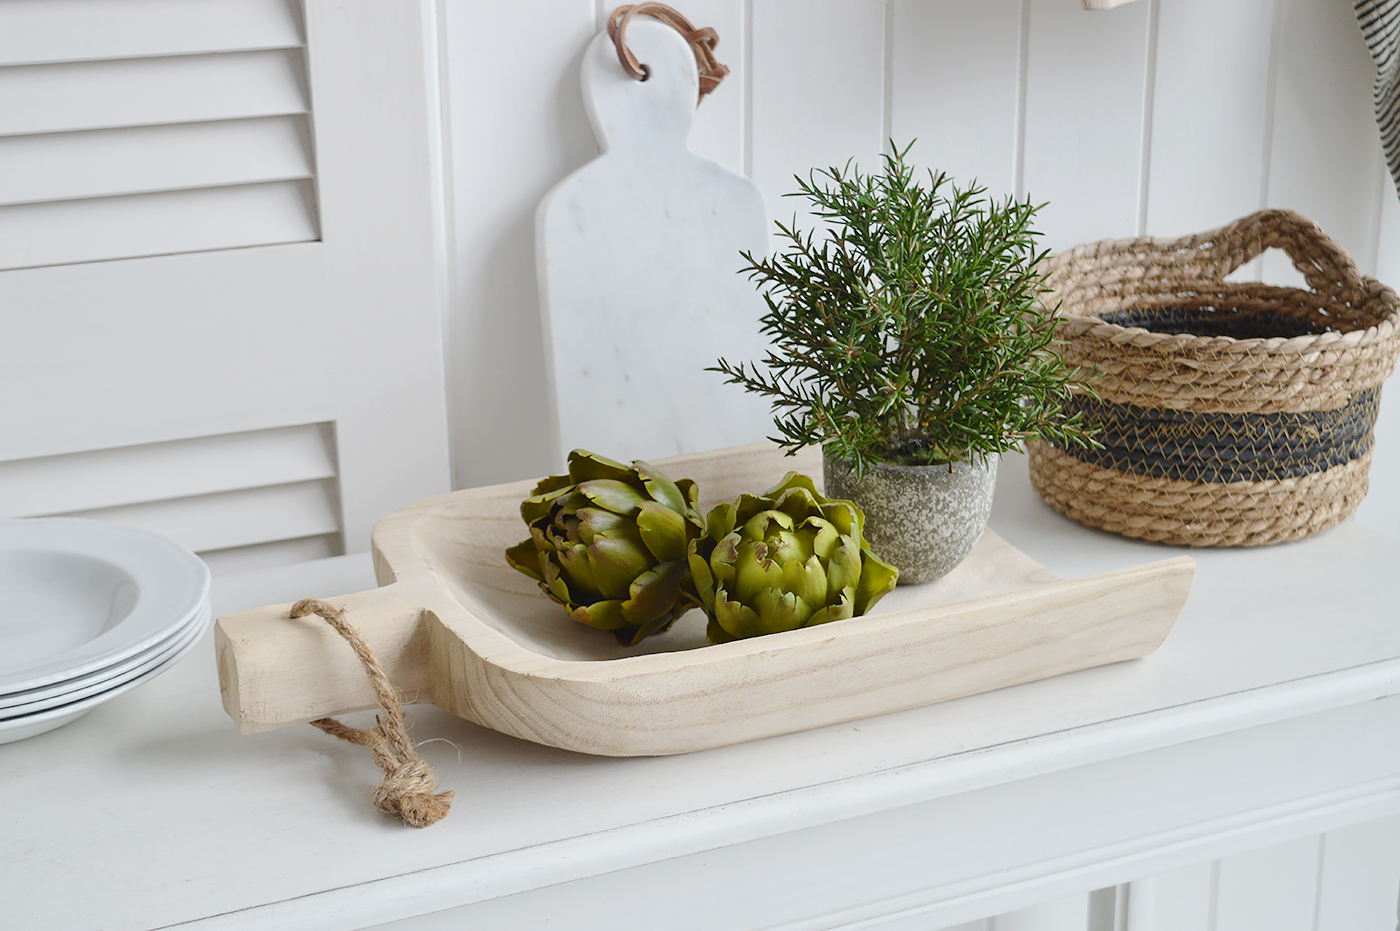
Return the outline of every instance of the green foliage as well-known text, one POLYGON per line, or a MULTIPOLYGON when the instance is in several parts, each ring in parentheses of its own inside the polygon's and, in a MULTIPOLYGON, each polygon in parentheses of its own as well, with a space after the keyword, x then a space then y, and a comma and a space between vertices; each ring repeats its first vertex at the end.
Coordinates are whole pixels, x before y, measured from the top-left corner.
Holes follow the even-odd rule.
POLYGON ((1047 289, 1031 221, 1039 208, 1026 200, 993 201, 976 183, 963 189, 942 173, 929 172, 924 185, 906 160, 911 145, 885 156, 882 173, 863 176, 855 165, 812 172, 793 195, 807 198, 827 227, 822 239, 778 222, 783 250, 762 261, 745 252, 746 272, 763 287, 768 310, 760 322, 773 343, 762 366, 720 360, 712 370, 773 402, 780 443, 792 450, 819 443, 860 472, 876 461, 913 465, 957 461, 1009 451, 1029 436, 1076 444, 1088 443, 1078 419, 1064 419, 1060 408, 1077 376, 1052 349, 1054 318, 1039 302, 1047 289))

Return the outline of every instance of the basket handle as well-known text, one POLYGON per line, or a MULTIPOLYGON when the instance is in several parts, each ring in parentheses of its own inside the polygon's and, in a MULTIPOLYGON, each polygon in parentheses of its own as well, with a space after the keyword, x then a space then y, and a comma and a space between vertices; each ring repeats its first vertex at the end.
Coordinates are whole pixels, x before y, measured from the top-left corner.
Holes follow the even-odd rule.
POLYGON ((1282 249, 1315 292, 1335 295, 1364 293, 1367 285, 1350 256, 1312 221, 1293 210, 1260 210, 1202 237, 1203 241, 1213 243, 1215 274, 1222 279, 1274 246, 1282 249))

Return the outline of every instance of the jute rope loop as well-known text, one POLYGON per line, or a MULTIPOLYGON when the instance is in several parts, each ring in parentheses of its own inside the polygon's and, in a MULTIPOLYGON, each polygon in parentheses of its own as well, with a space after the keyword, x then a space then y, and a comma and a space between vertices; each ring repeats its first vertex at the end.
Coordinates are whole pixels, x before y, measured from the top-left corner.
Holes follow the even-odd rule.
POLYGON ((351 645, 365 670, 384 714, 376 719, 376 727, 365 730, 349 727, 333 718, 322 718, 309 723, 328 734, 369 748, 375 761, 386 773, 373 795, 373 802, 380 811, 397 817, 413 827, 427 827, 447 815, 454 792, 435 793, 436 782, 427 763, 417 754, 409 737, 398 694, 364 638, 346 621, 344 610, 323 601, 308 598, 297 602, 289 613, 293 619, 315 614, 320 616, 351 645))
POLYGON ((636 14, 648 15, 676 29, 692 47, 699 71, 699 101, 716 88, 729 72, 728 67, 718 62, 714 50, 718 43, 718 35, 712 27, 697 29, 681 13, 664 3, 648 2, 639 4, 618 6, 610 15, 607 26, 609 37, 614 43, 623 70, 636 80, 645 81, 651 75, 648 66, 640 62, 627 45, 625 39, 626 27, 636 14))

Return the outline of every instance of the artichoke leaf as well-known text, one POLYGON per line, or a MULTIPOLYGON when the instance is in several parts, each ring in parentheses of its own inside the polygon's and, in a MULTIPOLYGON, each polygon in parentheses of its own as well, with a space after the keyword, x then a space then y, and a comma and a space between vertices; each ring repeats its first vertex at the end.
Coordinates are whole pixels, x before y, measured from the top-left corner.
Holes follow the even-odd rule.
POLYGON ((632 582, 642 573, 653 567, 654 561, 643 545, 639 534, 633 527, 620 527, 608 533, 597 536, 592 544, 587 545, 586 550, 591 563, 592 573, 600 592, 607 598, 621 600, 627 597, 632 582))
POLYGON ((711 572, 709 564, 705 557, 698 553, 698 540, 691 542, 688 554, 688 565, 691 572, 693 587, 707 613, 713 610, 715 580, 711 572))
POLYGON ((538 550, 533 539, 528 539, 506 549, 506 557, 509 565, 538 582, 545 581, 539 562, 538 550))
POLYGON ((756 613, 763 633, 776 633, 801 628, 814 611, 793 593, 784 591, 778 588, 768 588, 757 593, 753 599, 748 602, 756 613))
POLYGON ((604 596, 595 576, 587 546, 581 543, 559 548, 554 556, 561 570, 560 574, 567 582, 571 594, 576 602, 588 602, 604 596))
POLYGON ((769 547, 764 541, 746 541, 738 545, 734 569, 733 591, 736 599, 747 604, 763 590, 782 587, 784 579, 783 566, 769 556, 769 547))
POLYGON ((761 635, 766 632, 758 615, 754 610, 743 604, 729 599, 726 592, 721 588, 715 594, 715 621, 733 638, 744 638, 761 635))
POLYGON ((599 479, 582 482, 578 486, 578 491, 595 505, 621 515, 632 515, 645 499, 640 492, 627 483, 611 479, 599 479))
POLYGON ((679 513, 685 513, 688 503, 677 485, 649 464, 640 460, 636 465, 637 473, 641 479, 647 494, 655 501, 679 513))
POLYGON ((659 562, 682 560, 686 555, 688 544, 686 520, 679 512, 661 503, 646 501, 640 504, 636 520, 642 542, 659 562))
POLYGON ((629 624, 641 626, 655 621, 676 607, 680 594, 682 581, 687 573, 685 562, 677 561, 660 565, 639 575, 630 587, 628 599, 622 603, 622 611, 629 624))
POLYGON ((791 561, 782 566, 783 581, 782 586, 785 590, 795 595, 811 609, 817 609, 826 605, 828 593, 827 574, 816 555, 812 555, 805 562, 791 561))
POLYGON ((592 507, 579 508, 577 513, 578 527, 578 533, 583 543, 591 544, 598 535, 608 533, 626 525, 627 519, 623 516, 602 508, 592 507))
POLYGON ((629 626, 622 612, 621 602, 616 600, 604 600, 588 605, 579 605, 572 608, 569 613, 575 620, 600 630, 616 631, 629 626))
POLYGON ((576 484, 592 480, 615 480, 631 485, 640 491, 642 486, 629 467, 617 461, 583 449, 575 449, 568 455, 568 465, 569 475, 563 477, 568 480, 568 484, 576 484))
POLYGON ((854 606, 855 614, 860 615, 866 613, 887 594, 894 590, 898 577, 897 568, 883 561, 867 548, 862 552, 860 577, 855 590, 854 606))

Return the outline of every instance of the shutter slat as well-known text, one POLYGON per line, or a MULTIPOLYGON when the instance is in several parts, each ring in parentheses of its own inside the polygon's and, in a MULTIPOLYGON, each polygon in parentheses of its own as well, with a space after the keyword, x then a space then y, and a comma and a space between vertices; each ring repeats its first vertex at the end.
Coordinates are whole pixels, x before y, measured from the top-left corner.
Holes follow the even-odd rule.
POLYGON ((299 19, 288 0, 0 0, 0 65, 182 54, 218 51, 292 47, 304 44, 299 19))
POLYGON ((259 119, 53 134, 0 137, 0 205, 310 178, 313 172, 304 117, 289 116, 259 119))
POLYGON ((20 205, 0 207, 0 270, 308 241, 318 239, 312 184, 305 180, 20 205))
POLYGON ((290 540, 339 532, 339 526, 333 481, 316 481, 87 511, 71 512, 66 515, 110 521, 163 534, 197 552, 226 549, 283 540, 290 540))
POLYGON ((319 536, 218 550, 204 551, 199 554, 209 566, 214 576, 219 576, 293 565, 299 563, 341 555, 345 552, 338 533, 319 536))
POLYGON ((302 113, 308 110, 301 50, 275 50, 157 58, 0 67, 0 135, 38 133, 232 119, 302 113))
POLYGON ((114 507, 173 498, 183 498, 241 489, 335 478, 336 469, 329 424, 310 424, 4 462, 0 462, 0 517, 27 517, 114 507))

